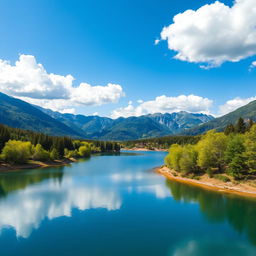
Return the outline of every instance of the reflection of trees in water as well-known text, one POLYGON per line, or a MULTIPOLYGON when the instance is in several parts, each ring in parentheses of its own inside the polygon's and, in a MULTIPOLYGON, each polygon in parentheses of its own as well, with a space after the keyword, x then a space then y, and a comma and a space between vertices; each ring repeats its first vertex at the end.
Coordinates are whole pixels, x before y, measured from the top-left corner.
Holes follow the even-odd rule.
POLYGON ((256 200, 248 198, 244 198, 236 196, 230 195, 225 195, 220 193, 207 190, 198 187, 185 184, 168 180, 166 180, 166 185, 170 190, 172 195, 175 200, 179 201, 183 200, 185 202, 198 202, 200 206, 201 212, 206 216, 209 221, 214 222, 220 222, 227 221, 240 233, 246 233, 251 241, 252 243, 256 245, 256 224, 255 220, 256 216, 256 200))
POLYGON ((8 173, 4 173, 0 175, 0 198, 5 196, 9 193, 22 189, 23 189, 30 185, 42 182, 43 181, 48 179, 52 179, 56 180, 60 183, 61 183, 63 176, 63 171, 62 171, 64 167, 55 167, 54 170, 46 168, 45 169, 41 169, 25 171, 16 172, 8 173))

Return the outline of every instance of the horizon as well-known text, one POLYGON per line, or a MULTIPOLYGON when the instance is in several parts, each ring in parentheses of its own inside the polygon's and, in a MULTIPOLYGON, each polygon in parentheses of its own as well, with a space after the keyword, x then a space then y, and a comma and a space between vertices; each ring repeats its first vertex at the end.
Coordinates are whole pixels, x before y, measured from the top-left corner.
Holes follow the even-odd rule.
POLYGON ((254 0, 240 0, 235 2, 228 0, 219 2, 211 1, 163 1, 160 5, 154 1, 142 1, 134 10, 134 5, 127 1, 121 4, 116 0, 109 5, 102 1, 95 3, 91 1, 76 1, 72 5, 67 1, 29 1, 22 5, 18 0, 13 0, 12 6, 3 1, 0 5, 3 14, 0 18, 4 26, 0 26, 2 37, 0 44, 0 91, 39 106, 63 113, 104 116, 113 118, 143 115, 157 113, 172 113, 182 111, 209 114, 217 117, 228 113, 256 99, 254 85, 256 74, 255 66, 256 44, 253 40, 254 36, 254 10, 250 8, 254 0), (228 12, 230 19, 223 23, 219 23, 215 15, 217 10, 224 21, 228 12), (240 16, 244 18, 238 27, 231 27, 237 19, 238 11, 240 16), (225 29, 229 29, 231 40, 223 40, 222 36, 225 29), (204 42, 200 39, 203 33, 210 38, 204 42), (192 34, 187 31, 197 28, 197 33, 192 34), (205 22, 205 14, 209 15, 209 20, 205 22), (219 37, 217 41, 212 40, 212 36, 219 37), (181 38, 186 38, 186 44, 182 43, 181 38), (251 37, 251 46, 246 45, 251 37), (14 22, 22 18, 22 23, 14 22), (214 36, 210 29, 214 26, 214 36), (240 38, 233 42, 232 38, 240 38))

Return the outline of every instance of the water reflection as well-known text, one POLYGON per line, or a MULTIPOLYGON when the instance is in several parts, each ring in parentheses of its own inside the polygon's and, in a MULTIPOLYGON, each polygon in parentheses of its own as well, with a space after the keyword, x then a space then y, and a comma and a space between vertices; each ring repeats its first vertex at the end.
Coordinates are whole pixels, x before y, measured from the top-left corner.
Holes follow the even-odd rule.
POLYGON ((35 170, 33 170, 33 173, 30 171, 13 172, 9 173, 2 173, 0 176, 0 198, 6 196, 10 193, 17 190, 23 189, 30 185, 39 183, 43 181, 43 180, 52 179, 57 181, 61 183, 63 175, 63 170, 62 172, 63 167, 56 167, 54 171, 47 171, 47 169, 43 172, 42 173, 41 169, 35 170))
POLYGON ((222 222, 227 221, 240 233, 245 233, 253 244, 256 245, 256 224, 255 220, 256 212, 256 199, 244 198, 240 197, 231 195, 227 195, 202 189, 201 188, 167 180, 166 181, 166 186, 169 188, 174 199, 178 201, 191 202, 198 202, 200 206, 201 211, 207 219, 211 222, 222 222))
POLYGON ((255 229, 254 219, 256 202, 252 200, 218 194, 198 188, 168 181, 163 177, 154 173, 150 168, 161 165, 165 154, 156 152, 148 152, 141 155, 108 155, 94 156, 88 161, 83 161, 61 168, 53 168, 5 174, 0 174, 0 185, 1 189, 0 204, 0 241, 1 255, 11 256, 18 255, 51 255, 55 255, 126 256, 135 255, 146 256, 191 256, 239 255, 248 256, 255 255, 255 248, 246 235, 255 243, 255 229), (16 239, 22 237, 27 239, 16 239))
POLYGON ((217 237, 216 237, 214 241, 212 240, 208 240, 204 238, 196 240, 191 240, 183 242, 176 246, 175 250, 170 250, 169 256, 202 256, 209 255, 207 256, 216 255, 224 255, 241 256, 239 255, 248 256, 255 256, 255 248, 241 241, 235 243, 228 247, 224 246, 223 245, 223 240, 222 240, 217 237))
POLYGON ((18 173, 4 174, 0 176, 1 197, 0 200, 0 232, 3 228, 10 227, 14 228, 18 237, 28 238, 33 230, 39 228, 40 224, 45 218, 52 219, 63 216, 71 217, 73 208, 83 210, 95 208, 104 208, 108 210, 115 210, 119 209, 121 205, 121 201, 117 192, 109 187, 97 185, 95 181, 85 176, 78 177, 70 175, 66 175, 62 168, 53 169, 44 169, 18 173))

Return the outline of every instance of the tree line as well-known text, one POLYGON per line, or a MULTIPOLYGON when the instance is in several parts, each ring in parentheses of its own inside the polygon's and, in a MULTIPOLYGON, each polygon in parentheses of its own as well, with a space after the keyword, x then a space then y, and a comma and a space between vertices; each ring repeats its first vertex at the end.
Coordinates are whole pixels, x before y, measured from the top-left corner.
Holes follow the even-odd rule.
POLYGON ((215 174, 221 179, 227 181, 228 177, 218 174, 226 174, 232 176, 237 180, 241 179, 250 178, 251 176, 256 174, 256 125, 251 120, 246 123, 241 117, 235 125, 228 125, 224 132, 216 132, 215 130, 211 130, 201 137, 201 139, 194 145, 190 144, 182 145, 174 144, 169 148, 169 153, 165 159, 165 163, 169 168, 186 175, 189 174, 199 174, 208 173, 210 177, 215 174))
POLYGON ((43 161, 57 160, 59 159, 68 158, 89 157, 91 153, 102 152, 114 151, 116 152, 120 151, 120 147, 119 143, 115 142, 107 141, 101 141, 75 140, 69 137, 64 137, 52 136, 27 130, 17 129, 19 128, 13 128, 0 124, 0 160, 10 163, 26 163, 29 159, 43 161))
POLYGON ((191 135, 184 136, 180 136, 176 135, 178 136, 168 136, 156 138, 141 139, 139 140, 126 141, 121 143, 122 147, 127 148, 135 148, 133 147, 152 149, 167 149, 173 144, 177 144, 181 145, 188 144, 195 144, 199 141, 201 136, 200 135, 196 136, 189 136, 191 135))

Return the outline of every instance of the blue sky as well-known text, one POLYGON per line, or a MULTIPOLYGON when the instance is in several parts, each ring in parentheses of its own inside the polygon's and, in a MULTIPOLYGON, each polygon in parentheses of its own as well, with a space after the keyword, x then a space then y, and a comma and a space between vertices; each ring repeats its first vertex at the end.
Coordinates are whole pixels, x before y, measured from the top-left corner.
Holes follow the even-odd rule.
MULTIPOLYGON (((177 97, 181 95, 195 95, 212 101, 209 111, 214 114, 219 114, 219 106, 239 96, 242 100, 256 96, 255 87, 256 69, 249 71, 249 67, 256 58, 252 54, 236 62, 225 61, 219 66, 208 69, 200 68, 200 63, 179 60, 173 58, 178 52, 168 49, 166 40, 161 41, 158 45, 153 44, 155 40, 160 38, 160 34, 164 26, 168 26, 173 23, 173 17, 178 14, 190 9, 196 10, 204 5, 214 3, 214 1, 199 0, 195 1, 187 0, 156 0, 124 1, 113 0, 109 1, 77 0, 9 0, 0 2, 0 59, 10 61, 10 65, 14 65, 20 54, 35 56, 37 62, 42 64, 47 73, 52 73, 63 76, 70 74, 76 79, 71 86, 75 87, 84 82, 94 86, 105 86, 110 83, 121 85, 123 94, 111 102, 80 104, 74 105, 76 113, 89 114, 97 113, 109 116, 113 110, 126 107, 129 101, 134 108, 138 105, 137 100, 149 101, 153 104, 156 97, 164 95, 168 97, 177 97)), ((11 95, 22 97, 27 95, 17 95, 6 89, 1 90, 11 95)), ((220 1, 229 7, 233 5, 232 1, 220 1)), ((184 110, 194 110, 185 106, 184 110)), ((1 69, 0 71, 0 84, 1 82, 1 69)), ((0 88, 6 88, 3 84, 0 88)), ((247 2, 252 0, 242 0, 247 2)), ((181 106, 178 110, 183 110, 181 106)), ((206 110, 203 106, 202 111, 206 110)))

